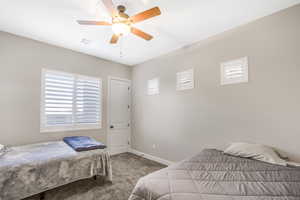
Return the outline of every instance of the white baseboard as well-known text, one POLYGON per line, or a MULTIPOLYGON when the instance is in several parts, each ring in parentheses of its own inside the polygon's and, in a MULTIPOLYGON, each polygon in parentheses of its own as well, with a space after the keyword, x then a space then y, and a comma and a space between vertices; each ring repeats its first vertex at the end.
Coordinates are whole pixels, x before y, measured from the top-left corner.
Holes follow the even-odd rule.
POLYGON ((131 150, 130 146, 113 146, 115 147, 110 147, 109 150, 110 155, 115 155, 128 152, 131 150))
POLYGON ((160 158, 149 154, 146 154, 142 152, 140 152, 134 149, 131 149, 128 151, 134 154, 145 158, 159 163, 169 166, 169 165, 174 164, 174 162, 160 158))

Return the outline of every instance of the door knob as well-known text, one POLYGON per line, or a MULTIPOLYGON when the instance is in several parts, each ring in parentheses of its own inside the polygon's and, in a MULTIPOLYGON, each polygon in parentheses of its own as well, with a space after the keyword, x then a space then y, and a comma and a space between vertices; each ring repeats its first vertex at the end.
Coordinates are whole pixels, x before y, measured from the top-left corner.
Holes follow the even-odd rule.
POLYGON ((112 125, 110 125, 110 128, 113 129, 115 127, 112 125))

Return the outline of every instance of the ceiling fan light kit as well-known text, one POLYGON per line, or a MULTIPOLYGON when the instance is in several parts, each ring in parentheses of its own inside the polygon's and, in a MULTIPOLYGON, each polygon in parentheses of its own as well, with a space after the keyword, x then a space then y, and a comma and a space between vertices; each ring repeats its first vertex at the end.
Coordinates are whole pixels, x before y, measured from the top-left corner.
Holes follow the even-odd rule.
POLYGON ((126 9, 124 6, 120 5, 117 8, 119 12, 119 14, 113 17, 112 18, 112 30, 114 33, 115 34, 119 36, 123 36, 128 35, 131 31, 131 26, 132 24, 130 20, 129 21, 129 16, 125 13, 126 9))
POLYGON ((129 16, 125 13, 127 7, 120 5, 117 7, 117 11, 115 10, 115 6, 113 5, 112 0, 102 0, 103 3, 109 12, 112 18, 112 23, 107 22, 103 21, 88 21, 78 20, 77 22, 81 25, 95 25, 108 26, 112 26, 113 35, 110 42, 112 44, 116 44, 121 36, 125 36, 129 34, 129 33, 133 33, 135 35, 148 41, 152 39, 154 37, 132 26, 134 24, 148 19, 157 16, 161 14, 161 12, 158 6, 135 15, 131 17, 129 16))
POLYGON ((112 26, 112 30, 114 33, 115 34, 119 36, 124 36, 128 35, 131 31, 131 26, 129 24, 121 23, 113 23, 112 26))

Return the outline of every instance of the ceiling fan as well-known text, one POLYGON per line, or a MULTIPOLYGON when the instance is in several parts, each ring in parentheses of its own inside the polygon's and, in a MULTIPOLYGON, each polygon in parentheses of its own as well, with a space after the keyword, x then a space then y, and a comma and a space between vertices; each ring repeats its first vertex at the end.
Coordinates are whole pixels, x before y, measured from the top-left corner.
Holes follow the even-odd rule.
POLYGON ((92 21, 78 20, 77 22, 81 25, 93 25, 112 26, 112 29, 114 33, 110 41, 111 44, 115 44, 117 43, 119 38, 122 36, 129 34, 130 32, 148 41, 152 39, 154 37, 132 26, 134 24, 148 19, 157 16, 161 14, 160 8, 156 7, 155 7, 130 17, 125 13, 126 9, 126 7, 122 5, 117 6, 117 11, 114 6, 112 0, 102 0, 103 3, 109 12, 112 18, 112 22, 100 21, 92 21))

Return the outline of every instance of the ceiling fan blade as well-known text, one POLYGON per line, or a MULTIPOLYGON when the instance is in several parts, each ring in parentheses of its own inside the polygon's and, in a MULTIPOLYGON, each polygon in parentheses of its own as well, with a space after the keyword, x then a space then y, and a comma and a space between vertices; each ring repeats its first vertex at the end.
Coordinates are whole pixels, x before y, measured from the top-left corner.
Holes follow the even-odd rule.
POLYGON ((89 21, 81 20, 77 20, 77 22, 81 25, 108 25, 106 26, 111 25, 110 23, 103 21, 89 21))
POLYGON ((130 18, 131 19, 133 23, 135 23, 146 20, 153 17, 157 16, 161 14, 161 12, 159 8, 160 7, 155 7, 151 9, 150 9, 135 15, 130 18))
POLYGON ((106 8, 109 12, 111 16, 113 16, 117 15, 117 10, 116 12, 115 7, 112 1, 113 0, 102 0, 103 3, 106 8))
POLYGON ((136 28, 132 27, 131 30, 131 32, 137 36, 149 41, 149 40, 153 39, 153 36, 150 35, 136 28))
POLYGON ((118 42, 119 36, 115 34, 114 34, 111 39, 110 43, 112 44, 116 44, 118 42))

